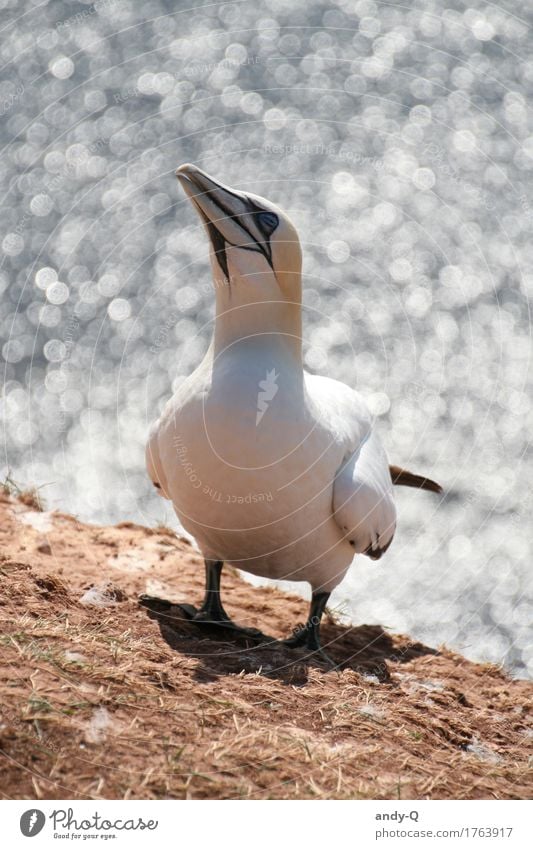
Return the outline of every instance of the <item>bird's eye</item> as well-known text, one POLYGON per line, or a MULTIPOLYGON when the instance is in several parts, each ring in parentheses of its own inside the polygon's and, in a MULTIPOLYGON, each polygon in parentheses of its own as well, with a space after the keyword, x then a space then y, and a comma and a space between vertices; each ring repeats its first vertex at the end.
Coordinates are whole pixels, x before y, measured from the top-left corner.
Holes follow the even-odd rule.
POLYGON ((275 230, 279 223, 279 220, 277 215, 271 212, 264 211, 257 213, 256 217, 258 225, 265 235, 269 236, 275 230))

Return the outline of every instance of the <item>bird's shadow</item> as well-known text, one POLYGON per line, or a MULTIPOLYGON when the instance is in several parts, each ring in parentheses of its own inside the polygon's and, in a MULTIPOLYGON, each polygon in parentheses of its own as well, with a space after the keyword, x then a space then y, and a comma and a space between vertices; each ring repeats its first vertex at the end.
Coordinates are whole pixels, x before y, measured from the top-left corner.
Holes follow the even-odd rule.
MULTIPOLYGON (((187 605, 174 604, 164 599, 142 596, 139 601, 149 618, 157 622, 163 639, 172 649, 199 661, 194 674, 199 682, 206 683, 228 674, 248 673, 262 675, 295 686, 303 686, 308 680, 309 668, 314 667, 326 672, 332 668, 319 656, 303 648, 288 648, 274 638, 263 634, 259 637, 251 637, 221 626, 191 621, 191 613, 194 609, 187 605)), ((323 648, 339 670, 350 669, 385 683, 391 681, 388 663, 404 663, 424 655, 439 655, 438 651, 413 640, 398 644, 380 625, 344 626, 325 618, 321 627, 321 637, 323 648)))

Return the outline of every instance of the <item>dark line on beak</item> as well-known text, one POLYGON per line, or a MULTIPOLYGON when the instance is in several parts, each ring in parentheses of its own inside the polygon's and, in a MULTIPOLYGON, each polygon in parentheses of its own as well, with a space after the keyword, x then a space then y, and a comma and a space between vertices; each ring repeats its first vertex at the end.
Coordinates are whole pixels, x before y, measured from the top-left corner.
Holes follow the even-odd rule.
MULTIPOLYGON (((230 287, 231 283, 229 274, 226 250, 226 244, 253 252, 259 252, 264 256, 275 275, 275 271, 272 262, 272 252, 269 240, 260 243, 251 232, 242 219, 240 215, 232 213, 224 204, 213 196, 212 190, 204 188, 195 176, 191 174, 187 177, 197 189, 199 194, 205 195, 226 217, 236 221, 239 226, 246 232, 255 247, 249 245, 237 246, 226 239, 211 220, 207 217, 194 197, 192 199, 208 231, 209 236, 218 264, 230 287)), ((241 198, 230 190, 217 184, 213 181, 220 191, 225 192, 236 199, 247 204, 250 210, 249 215, 262 210, 248 198, 241 198)))
MULTIPOLYGON (((212 190, 205 189, 194 180, 192 180, 196 188, 210 200, 226 217, 236 221, 241 228, 248 234, 251 242, 258 247, 244 246, 237 246, 243 249, 263 253, 273 271, 271 248, 269 242, 259 242, 250 231, 242 219, 240 215, 234 213, 230 210, 220 201, 213 196, 212 190)), ((246 201, 224 188, 219 187, 220 190, 225 192, 240 201, 245 202, 252 208, 249 214, 253 214, 253 209, 257 207, 246 199, 246 201)), ((230 242, 219 233, 221 239, 234 247, 238 247, 230 242)), ((211 222, 213 227, 217 226, 211 222)), ((227 267, 227 262, 225 257, 225 262, 227 267)))
POLYGON ((229 286, 231 286, 225 246, 225 239, 201 208, 193 197, 196 208, 208 231, 209 237, 219 266, 227 281, 229 286))
MULTIPOLYGON (((207 189, 205 193, 215 206, 219 209, 229 218, 236 221, 241 228, 248 234, 251 242, 257 246, 257 248, 249 246, 238 246, 246 250, 259 252, 263 254, 273 271, 271 251, 269 242, 259 242, 242 219, 241 215, 233 213, 221 202, 215 199, 210 191, 207 189)), ((251 210, 248 214, 254 214, 251 210)), ((232 243, 226 240, 230 244, 235 247, 232 243)), ((250 201, 245 201, 250 205, 250 201)), ((233 197, 237 197, 235 194, 233 197)))

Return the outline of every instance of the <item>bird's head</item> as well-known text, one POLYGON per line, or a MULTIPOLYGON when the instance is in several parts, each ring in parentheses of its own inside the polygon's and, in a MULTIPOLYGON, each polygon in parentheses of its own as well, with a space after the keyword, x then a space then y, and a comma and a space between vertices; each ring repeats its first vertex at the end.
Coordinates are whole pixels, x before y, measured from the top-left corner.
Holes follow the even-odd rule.
POLYGON ((177 169, 176 175, 200 216, 209 236, 212 269, 216 288, 226 288, 237 301, 252 303, 276 300, 299 304, 301 299, 301 250, 297 232, 286 213, 269 201, 254 194, 235 190, 217 181, 194 165, 184 164, 177 169))

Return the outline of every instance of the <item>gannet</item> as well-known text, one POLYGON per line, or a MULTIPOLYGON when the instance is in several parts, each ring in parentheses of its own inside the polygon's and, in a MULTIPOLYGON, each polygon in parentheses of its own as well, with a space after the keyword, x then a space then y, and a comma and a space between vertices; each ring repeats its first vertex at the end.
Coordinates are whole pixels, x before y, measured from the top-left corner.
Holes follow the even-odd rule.
POLYGON ((320 622, 330 594, 343 579, 356 553, 378 560, 387 550, 395 534, 396 518, 393 483, 440 491, 439 484, 389 464, 367 404, 358 393, 340 381, 304 372, 302 357, 302 256, 298 234, 286 213, 264 198, 230 188, 193 165, 185 163, 175 173, 199 215, 208 234, 216 304, 214 334, 205 358, 194 372, 182 382, 150 430, 146 453, 147 471, 160 494, 171 501, 182 526, 194 537, 205 561, 206 589, 203 604, 193 615, 197 622, 217 623, 250 634, 259 632, 234 625, 225 611, 220 598, 220 580, 224 563, 265 578, 309 582, 312 592, 309 617, 283 644, 324 654, 319 639, 320 622))

